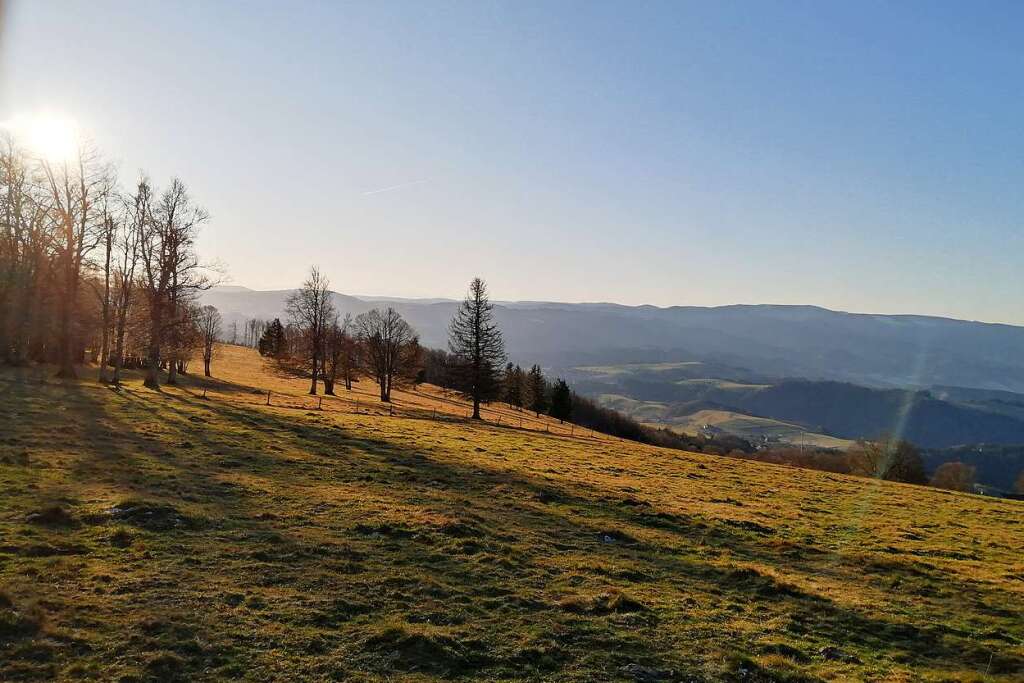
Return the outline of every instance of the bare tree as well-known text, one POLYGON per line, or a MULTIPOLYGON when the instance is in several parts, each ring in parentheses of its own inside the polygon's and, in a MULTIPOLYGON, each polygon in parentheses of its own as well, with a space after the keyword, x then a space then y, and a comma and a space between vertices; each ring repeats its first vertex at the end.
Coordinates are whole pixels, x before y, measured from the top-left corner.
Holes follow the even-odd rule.
POLYGON ((898 439, 887 438, 877 442, 861 442, 847 454, 851 473, 874 478, 918 484, 926 483, 923 461, 917 448, 909 441, 898 439))
POLYGON ((289 296, 286 302, 286 307, 291 323, 301 330, 305 346, 304 354, 309 363, 311 375, 311 383, 309 394, 316 395, 318 375, 323 362, 326 334, 329 323, 335 316, 328 280, 316 266, 312 266, 309 277, 303 284, 301 288, 289 296))
POLYGON ((112 263, 116 246, 117 237, 122 228, 123 214, 111 212, 110 204, 114 202, 114 197, 108 195, 104 201, 100 231, 100 240, 103 246, 103 262, 102 267, 103 277, 102 288, 95 286, 96 293, 100 302, 102 320, 101 325, 101 340, 99 352, 99 372, 98 379, 100 383, 106 384, 109 380, 107 373, 110 354, 110 340, 112 308, 111 294, 112 276, 112 263))
POLYGON ((137 183, 135 193, 123 200, 124 227, 117 245, 119 255, 114 274, 115 297, 114 302, 115 328, 113 385, 119 385, 121 377, 121 372, 124 365, 125 339, 130 310, 136 289, 136 268, 139 262, 140 244, 147 234, 148 224, 151 219, 152 189, 148 179, 142 176, 137 183))
POLYGON ((166 339, 171 349, 180 346, 174 339, 186 321, 180 309, 197 291, 210 287, 209 279, 202 273, 194 248, 199 227, 209 219, 205 210, 193 204, 185 186, 179 179, 173 179, 170 187, 163 193, 153 209, 140 243, 140 251, 144 274, 144 285, 150 316, 150 325, 145 386, 155 389, 159 388, 159 370, 162 359, 168 361, 168 383, 174 383, 178 367, 177 358, 161 359, 161 349, 166 339))
POLYGON ((354 323, 350 314, 346 314, 342 323, 338 340, 340 348, 339 371, 344 382, 346 390, 351 391, 358 372, 360 353, 360 347, 359 342, 354 333, 354 323))
POLYGON ((101 163, 97 154, 90 144, 79 144, 74 160, 55 164, 43 159, 39 162, 50 203, 52 217, 56 227, 54 246, 59 277, 59 333, 58 376, 68 378, 76 377, 74 365, 74 345, 79 288, 83 265, 88 255, 99 245, 101 232, 96 225, 102 221, 101 207, 104 199, 113 188, 113 174, 109 167, 101 163))
POLYGON ((974 490, 976 467, 960 462, 946 462, 937 468, 930 482, 933 487, 957 491, 970 492, 974 490))
POLYGON ((42 182, 33 182, 29 161, 10 135, 3 135, 0 150, 0 358, 14 364, 22 364, 30 357, 32 347, 41 347, 43 337, 41 307, 43 280, 51 269, 49 255, 53 234, 50 205, 42 182))
POLYGON ((481 278, 474 278, 470 284, 469 290, 451 322, 449 332, 449 348, 457 359, 461 377, 461 387, 464 394, 473 401, 473 419, 480 419, 480 403, 497 397, 500 390, 499 369, 506 357, 501 333, 493 319, 493 306, 489 300, 485 283, 481 278))
POLYGON ((221 333, 222 318, 220 313, 214 306, 206 305, 199 309, 197 319, 199 329, 202 337, 203 347, 204 375, 211 378, 211 362, 213 357, 214 345, 221 333))
POLYGON ((408 375, 419 359, 419 347, 418 338, 412 327, 393 308, 389 307, 383 312, 376 308, 356 317, 354 324, 362 344, 368 372, 375 378, 379 385, 381 402, 389 402, 394 379, 408 375))
POLYGON ((346 390, 351 390, 357 368, 358 358, 358 344, 352 333, 353 325, 351 315, 347 314, 339 324, 336 313, 326 330, 323 370, 322 372, 326 395, 334 395, 334 386, 339 377, 344 382, 346 390))

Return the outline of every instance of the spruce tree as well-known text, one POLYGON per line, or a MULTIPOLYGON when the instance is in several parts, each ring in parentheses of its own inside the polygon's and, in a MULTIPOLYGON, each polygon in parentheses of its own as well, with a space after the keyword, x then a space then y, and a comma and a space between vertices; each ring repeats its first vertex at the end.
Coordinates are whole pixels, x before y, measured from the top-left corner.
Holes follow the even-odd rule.
POLYGON ((534 364, 531 368, 528 374, 526 383, 529 396, 529 407, 537 416, 547 411, 547 386, 546 381, 539 365, 534 364))
POLYGON ((524 381, 522 367, 508 363, 505 370, 504 381, 505 400, 508 405, 512 407, 519 408, 523 406, 523 388, 524 381))
POLYGON ((501 364, 505 359, 504 345, 500 331, 493 319, 493 306, 489 300, 485 283, 479 278, 474 278, 465 299, 461 304, 450 324, 449 337, 449 348, 457 359, 461 390, 465 396, 473 401, 473 419, 480 419, 480 404, 498 397, 500 389, 498 374, 501 364))
POLYGON ((572 398, 571 391, 564 380, 558 379, 552 390, 551 402, 549 415, 564 422, 570 420, 572 411, 572 398))
POLYGON ((261 356, 279 357, 285 349, 286 341, 284 328, 279 319, 275 318, 274 321, 267 326, 258 342, 258 349, 261 356))

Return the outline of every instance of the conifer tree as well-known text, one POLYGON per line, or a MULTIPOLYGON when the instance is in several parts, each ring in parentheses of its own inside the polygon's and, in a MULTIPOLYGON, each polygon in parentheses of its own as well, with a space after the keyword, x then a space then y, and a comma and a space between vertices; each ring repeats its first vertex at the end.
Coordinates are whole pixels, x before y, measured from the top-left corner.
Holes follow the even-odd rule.
POLYGON ((510 362, 506 366, 503 383, 504 387, 505 401, 511 407, 522 408, 523 404, 523 388, 524 380, 523 371, 521 367, 510 362))
POLYGON ((547 411, 547 384, 543 374, 539 365, 534 364, 531 368, 528 374, 526 383, 529 397, 529 409, 533 411, 537 416, 547 411))
POLYGON ((552 390, 551 403, 549 412, 550 416, 564 422, 570 420, 572 411, 572 398, 571 391, 566 382, 562 379, 558 379, 552 390))
POLYGON ((473 419, 480 419, 480 404, 498 397, 500 389, 498 374, 500 365, 505 359, 504 346, 501 333, 493 319, 493 306, 489 300, 485 284, 481 278, 474 278, 465 299, 460 306, 450 324, 449 337, 449 349, 457 357, 461 389, 465 396, 473 401, 473 419))
POLYGON ((285 331, 283 326, 279 319, 275 318, 266 328, 259 340, 258 346, 259 353, 263 356, 277 357, 281 355, 285 348, 286 342, 285 331))

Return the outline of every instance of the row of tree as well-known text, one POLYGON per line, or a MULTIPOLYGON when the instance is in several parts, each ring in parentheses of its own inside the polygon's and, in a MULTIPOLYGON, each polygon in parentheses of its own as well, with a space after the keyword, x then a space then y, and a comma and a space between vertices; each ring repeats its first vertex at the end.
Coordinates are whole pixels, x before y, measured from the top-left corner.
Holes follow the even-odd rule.
MULTIPOLYGON (((928 468, 920 450, 909 441, 891 438, 883 438, 876 441, 861 442, 845 452, 822 448, 800 448, 793 446, 784 446, 763 450, 738 452, 732 450, 729 454, 737 457, 776 464, 929 486, 953 491, 975 492, 977 482, 977 469, 975 465, 959 461, 948 461, 935 466, 929 477, 928 468)), ((1024 494, 1024 470, 1019 474, 1014 488, 1018 494, 1024 494)))
POLYGON ((316 395, 321 382, 326 394, 333 394, 335 384, 340 378, 348 390, 359 375, 370 377, 378 384, 382 401, 389 402, 393 386, 423 382, 458 391, 473 403, 472 417, 479 420, 481 405, 501 400, 514 407, 550 415, 564 421, 571 418, 573 396, 567 384, 560 379, 550 384, 537 364, 527 371, 506 361, 504 344, 483 279, 475 278, 449 326, 449 350, 421 348, 417 333, 394 308, 374 309, 354 317, 341 316, 334 305, 328 279, 314 266, 306 282, 286 300, 287 326, 277 319, 262 326, 262 334, 256 344, 261 354, 274 358, 283 369, 310 377, 309 394, 316 395))
POLYGON ((120 187, 114 169, 87 143, 81 144, 73 158, 58 163, 33 156, 9 133, 0 138, 0 362, 17 365, 35 361, 57 364, 59 377, 74 378, 77 364, 89 359, 98 362, 100 381, 118 383, 124 367, 146 368, 145 385, 159 388, 162 370, 171 384, 201 347, 208 372, 215 338, 220 334, 220 317, 214 309, 198 307, 197 293, 212 285, 211 272, 202 266, 194 248, 199 230, 209 219, 207 212, 193 201, 183 182, 175 178, 161 191, 143 175, 129 188, 120 187))
POLYGON ((393 308, 375 309, 352 318, 349 314, 341 317, 334 304, 328 279, 314 266, 308 279, 287 300, 288 325, 284 325, 277 319, 265 325, 256 346, 261 354, 275 359, 281 368, 310 378, 310 395, 317 395, 319 382, 323 384, 325 393, 332 396, 335 392, 335 384, 340 380, 349 391, 359 375, 370 376, 378 383, 381 401, 390 402, 393 386, 414 380, 421 356, 418 337, 412 327, 393 308))

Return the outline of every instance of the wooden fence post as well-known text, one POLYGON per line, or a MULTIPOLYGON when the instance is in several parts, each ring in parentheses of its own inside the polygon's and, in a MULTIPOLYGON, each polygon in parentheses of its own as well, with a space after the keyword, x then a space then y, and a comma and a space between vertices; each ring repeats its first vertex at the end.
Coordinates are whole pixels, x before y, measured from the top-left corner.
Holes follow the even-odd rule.
POLYGON ((354 412, 358 414, 359 410, 359 399, 357 398, 355 402, 355 405, 354 412))
POLYGON ((322 397, 318 397, 318 410, 322 410, 322 397))
POLYGON ((267 395, 267 400, 266 405, 271 405, 271 392, 272 391, 268 390, 267 395))

